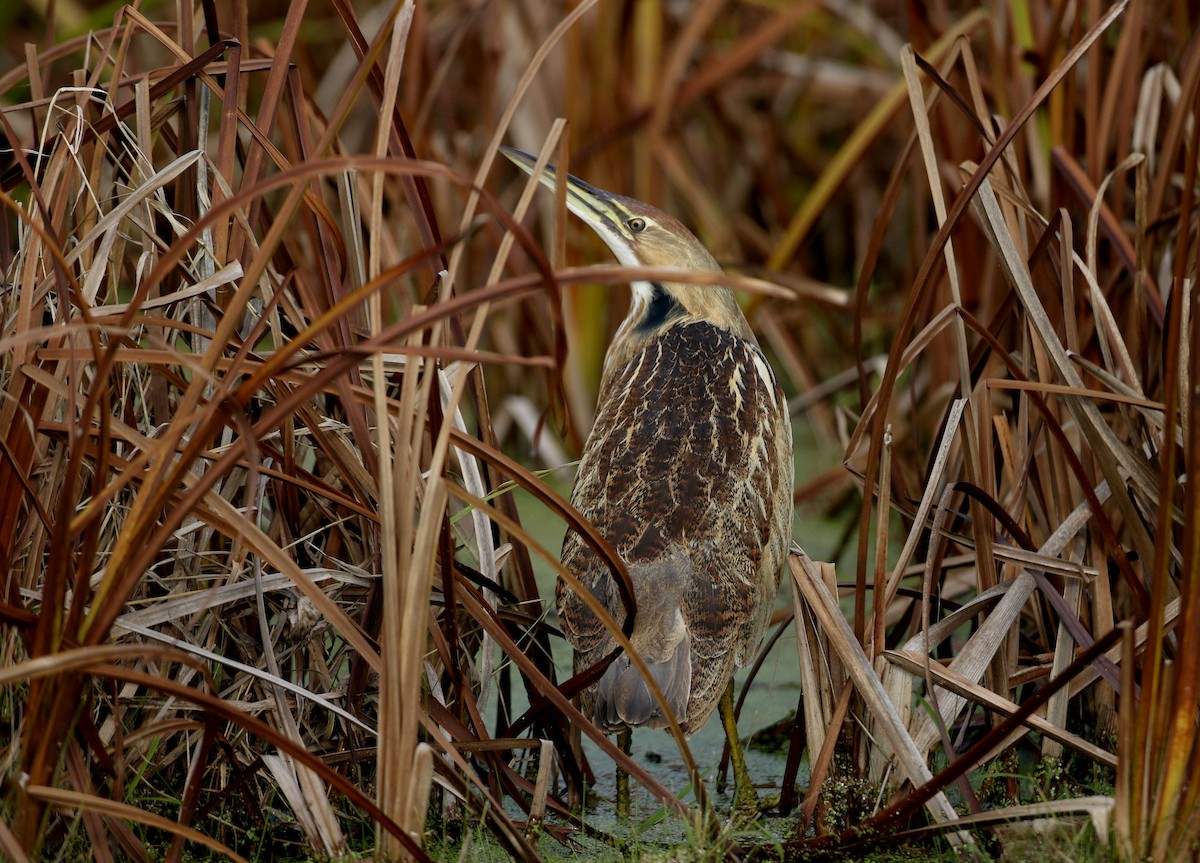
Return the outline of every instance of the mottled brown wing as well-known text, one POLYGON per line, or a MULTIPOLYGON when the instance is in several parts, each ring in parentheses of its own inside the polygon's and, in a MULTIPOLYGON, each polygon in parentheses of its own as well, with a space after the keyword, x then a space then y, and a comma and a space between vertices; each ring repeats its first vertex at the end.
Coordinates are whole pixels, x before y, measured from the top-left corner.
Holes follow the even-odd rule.
MULTIPOLYGON (((790 532, 792 473, 790 430, 783 397, 757 345, 703 322, 672 326, 605 381, 596 418, 578 472, 572 502, 610 542, 629 568, 673 558, 686 560, 687 580, 678 590, 669 578, 658 591, 650 578, 634 579, 638 602, 666 606, 676 593, 687 630, 691 672, 685 732, 705 722, 735 666, 745 663, 755 649, 774 598, 790 532)), ((575 648, 577 671, 603 657, 615 644, 610 634, 562 580, 556 590, 562 629, 575 648)), ((568 532, 561 557, 621 623, 624 613, 608 570, 574 532, 568 532)), ((640 652, 654 649, 654 640, 642 628, 641 613, 633 639, 640 652)), ((594 707, 595 691, 583 694, 584 710, 594 707)))

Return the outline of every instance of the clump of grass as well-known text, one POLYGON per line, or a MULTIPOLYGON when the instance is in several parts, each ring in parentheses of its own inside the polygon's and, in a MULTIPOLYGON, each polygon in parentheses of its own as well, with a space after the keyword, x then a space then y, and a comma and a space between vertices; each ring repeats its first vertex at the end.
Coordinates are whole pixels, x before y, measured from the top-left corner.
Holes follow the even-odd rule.
MULTIPOLYGON (((52 89, 51 58, 29 52, 30 99, 5 111, 10 140, 25 142, 6 178, 9 236, 4 344, 4 514, 6 683, 27 686, 8 717, 6 850, 31 854, 81 823, 92 845, 145 858, 149 841, 126 822, 165 832, 170 860, 192 841, 230 855, 265 852, 263 832, 283 803, 292 834, 317 854, 338 855, 348 844, 333 797, 367 814, 385 853, 424 857, 419 842, 435 766, 428 740, 438 744, 440 781, 473 806, 488 800, 497 832, 517 854, 531 847, 456 744, 486 738, 475 704, 493 683, 464 660, 495 647, 477 619, 511 614, 512 635, 545 644, 546 631, 511 590, 530 582, 527 556, 509 567, 515 581, 502 588, 487 520, 451 528, 450 515, 504 481, 507 463, 484 428, 469 436, 463 412, 486 417, 481 364, 550 368, 552 361, 479 350, 488 311, 554 286, 548 275, 502 281, 502 256, 488 284, 453 289, 462 236, 444 240, 427 186, 436 177, 466 203, 472 182, 444 166, 416 162, 395 105, 397 77, 413 10, 394 9, 371 46, 349 7, 338 9, 346 40, 362 57, 344 70, 345 95, 325 113, 308 98, 290 62, 305 20, 299 5, 284 20, 276 51, 267 57, 248 47, 244 6, 223 29, 213 7, 197 32, 189 16, 164 29, 130 6, 119 11, 113 26, 92 34, 75 87, 52 89), (373 149, 349 155, 337 137, 356 103, 384 105, 373 149), (232 800, 258 825, 253 833, 219 825, 232 800), (431 610, 442 653, 426 656, 431 610), (470 544, 474 565, 457 564, 456 547, 470 544), (384 230, 382 212, 407 213, 384 230), (478 597, 464 615, 458 593, 478 597), (411 231, 415 249, 396 242, 411 231)), ((525 675, 553 687, 547 653, 533 651, 525 675)), ((541 252, 506 213, 483 201, 535 259, 541 252)), ((482 758, 511 785, 521 781, 497 752, 482 758)))
MULTIPOLYGON (((848 443, 847 465, 861 472, 868 494, 861 509, 852 629, 844 638, 823 632, 846 668, 872 666, 882 685, 871 693, 855 678, 870 737, 852 746, 860 771, 920 787, 894 801, 856 832, 885 830, 922 803, 949 829, 957 820, 937 795, 1030 731, 1038 731, 1041 756, 1057 759, 1067 746, 1116 771, 1116 794, 1105 804, 1122 853, 1164 859, 1196 829, 1196 809, 1172 790, 1185 777, 1196 740, 1191 697, 1160 686, 1164 674, 1192 673, 1163 659, 1184 645, 1166 634, 1185 623, 1192 560, 1190 492, 1178 483, 1191 462, 1190 341, 1191 204, 1195 171, 1181 133, 1191 96, 1166 104, 1151 83, 1180 60, 1182 46, 1156 42, 1160 19, 1117 4, 1097 20, 1030 35, 1040 51, 1071 31, 1050 63, 994 68, 985 83, 973 44, 963 43, 937 69, 908 50, 902 59, 916 130, 897 165, 858 282, 863 306, 910 166, 925 182, 938 227, 908 293, 886 368, 848 443), (909 528, 897 559, 890 556, 891 531, 866 529, 895 512, 909 528), (1072 712, 1101 740, 1116 733, 1120 758, 1067 729, 1072 712), (947 127, 971 133, 975 154, 936 132, 947 127), (945 750, 948 766, 933 777, 924 766, 933 748, 945 750), (1134 113, 1118 112, 1118 95, 1091 101, 1100 93, 1125 93, 1134 113), (1179 734, 1164 738, 1149 730, 1174 721, 1179 734), (912 710, 914 689, 923 693, 925 709, 912 710), (1135 65, 1152 55, 1168 65, 1135 65), (976 722, 979 709, 995 718, 976 722)), ((837 714, 828 741, 852 711, 835 704, 844 674, 819 691, 829 697, 809 711, 809 729, 837 714)), ((802 613, 825 585, 812 568, 793 570, 805 591, 802 613)), ((1188 94, 1196 93, 1189 66, 1179 71, 1188 94)), ((958 784, 973 811, 979 805, 968 785, 958 784)))
MULTIPOLYGON (((521 227, 530 194, 511 213, 492 196, 517 197, 489 167, 500 140, 561 160, 592 181, 677 211, 733 271, 775 279, 803 302, 749 296, 746 306, 818 447, 844 452, 844 463, 801 472, 798 540, 831 567, 793 557, 793 609, 804 693, 790 737, 782 807, 804 815, 786 855, 830 853, 935 821, 957 842, 986 817, 949 806, 947 788, 978 810, 968 779, 1016 744, 1027 763, 1065 757, 1115 773, 1113 794, 1089 793, 1077 805, 1131 857, 1161 860, 1195 843, 1196 535, 1196 398, 1195 107, 1200 78, 1186 4, 998 4, 957 16, 939 7, 632 3, 619 15, 603 4, 398 4, 362 18, 342 0, 323 10, 294 3, 278 21, 242 2, 149 5, 26 31, 29 7, 0 45, 5 140, 0 256, 5 282, 0 358, 0 600, 4 799, 0 847, 17 861, 68 839, 109 857, 181 859, 185 846, 232 856, 362 848, 419 859, 426 816, 482 820, 507 855, 538 859, 537 835, 584 829, 569 808, 591 769, 569 744, 568 726, 589 734, 673 812, 687 807, 612 746, 569 702, 585 681, 559 679, 536 566, 553 573, 555 555, 534 542, 508 490, 526 489, 561 527, 578 519, 538 471, 570 458, 588 424, 605 343, 621 314, 610 285, 629 273, 568 268, 565 250, 591 241, 554 216, 543 244, 521 227), (807 833, 834 758, 853 787, 881 789, 864 830, 807 833), (842 541, 816 549, 803 524, 824 514, 838 520, 842 541), (559 774, 514 768, 513 754, 530 750, 559 774), (807 800, 794 792, 805 754, 814 777, 807 800), (531 709, 513 716, 516 688, 531 709)), ((1070 806, 1020 799, 1028 817, 1068 818, 1070 806)))

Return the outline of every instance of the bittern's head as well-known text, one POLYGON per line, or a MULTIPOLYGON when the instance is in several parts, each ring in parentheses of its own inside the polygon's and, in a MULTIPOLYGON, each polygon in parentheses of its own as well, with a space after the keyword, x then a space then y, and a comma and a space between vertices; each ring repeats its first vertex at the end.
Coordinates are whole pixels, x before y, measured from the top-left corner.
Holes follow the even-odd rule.
MULTIPOLYGON (((686 227, 674 217, 646 203, 596 188, 568 173, 566 179, 566 206, 595 231, 624 266, 676 268, 698 272, 721 273, 721 269, 712 255, 686 227)), ((629 339, 650 338, 667 327, 682 321, 705 321, 746 338, 753 338, 745 318, 730 291, 722 287, 681 282, 634 280, 632 284, 634 295, 631 310, 617 338, 629 339)), ((531 175, 537 160, 527 153, 508 147, 500 147, 507 157, 531 175)), ((547 165, 540 177, 542 183, 553 191, 559 181, 559 174, 553 165, 547 165)))

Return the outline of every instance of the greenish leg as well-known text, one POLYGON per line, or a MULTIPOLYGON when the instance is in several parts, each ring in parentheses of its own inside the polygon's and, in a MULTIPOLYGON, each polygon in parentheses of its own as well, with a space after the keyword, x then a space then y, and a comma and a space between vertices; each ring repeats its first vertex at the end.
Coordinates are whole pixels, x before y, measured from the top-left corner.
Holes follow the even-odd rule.
MULTIPOLYGON (((631 813, 631 798, 629 776, 627 772, 618 766, 616 770, 616 813, 618 817, 628 817, 631 813)), ((627 726, 617 732, 617 742, 620 749, 627 757, 631 754, 632 730, 627 726)))
POLYGON ((735 787, 733 804, 731 814, 736 821, 747 822, 755 820, 760 815, 759 802, 746 765, 744 752, 739 739, 734 712, 734 683, 731 679, 719 702, 719 711, 728 742, 734 775, 735 787))

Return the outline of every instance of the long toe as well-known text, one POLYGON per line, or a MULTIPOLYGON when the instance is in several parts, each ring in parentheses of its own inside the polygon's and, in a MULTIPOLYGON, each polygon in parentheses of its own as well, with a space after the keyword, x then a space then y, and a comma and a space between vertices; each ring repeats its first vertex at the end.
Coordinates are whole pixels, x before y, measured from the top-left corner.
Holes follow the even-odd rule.
POLYGON ((735 791, 730 816, 735 825, 744 826, 752 824, 760 818, 762 811, 759 798, 748 776, 735 777, 735 791))

